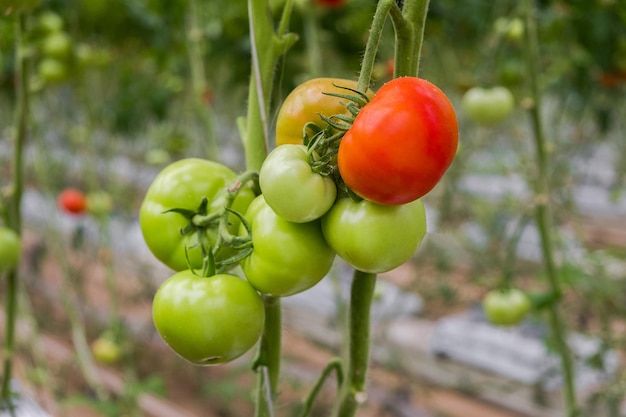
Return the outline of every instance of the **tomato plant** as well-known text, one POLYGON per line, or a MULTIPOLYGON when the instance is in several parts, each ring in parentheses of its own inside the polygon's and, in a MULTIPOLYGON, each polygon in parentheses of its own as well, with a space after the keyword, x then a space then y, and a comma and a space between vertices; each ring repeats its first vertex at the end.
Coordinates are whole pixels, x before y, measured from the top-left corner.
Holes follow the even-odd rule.
POLYGON ((413 77, 402 77, 391 80, 381 87, 371 101, 362 108, 339 145, 338 160, 339 171, 346 184, 359 196, 376 203, 394 205, 411 202, 428 193, 439 181, 452 162, 456 152, 458 139, 458 126, 454 108, 443 92, 428 81, 413 77))
POLYGON ((77 189, 73 188, 67 188, 60 193, 57 198, 57 203, 60 209, 68 213, 73 214, 80 214, 84 213, 87 207, 87 200, 85 194, 81 191, 77 189))
POLYGON ((251 228, 252 241, 254 249, 252 253, 241 262, 241 266, 248 281, 262 293, 277 296, 287 296, 301 292, 317 284, 329 271, 332 265, 335 255, 334 251, 329 247, 322 234, 319 222, 297 223, 290 222, 277 215, 266 202, 262 195, 255 199, 249 206, 246 218, 251 228))
POLYGON ((3 273, 12 270, 17 267, 21 256, 21 239, 12 229, 5 227, 0 227, 0 273, 3 273))
POLYGON ((336 186, 332 178, 328 176, 323 176, 313 171, 309 163, 309 156, 304 145, 287 144, 276 148, 269 154, 261 168, 259 175, 260 186, 267 204, 280 216, 289 221, 299 223, 308 222, 320 218, 331 207, 335 200, 337 192, 336 186))
POLYGON ((485 296, 483 300, 483 306, 484 312, 489 321, 495 325, 510 326, 518 324, 524 318, 531 308, 531 303, 529 297, 522 290, 515 288, 508 288, 506 289, 497 289, 489 291, 485 296))
POLYGON ((248 282, 234 275, 222 274, 206 277, 199 276, 187 269, 173 275, 162 284, 155 294, 152 310, 155 327, 168 346, 180 356, 193 363, 201 365, 214 365, 228 362, 244 354, 255 345, 261 334, 265 318, 263 303, 260 296, 248 282))
POLYGON ((464 94, 461 104, 463 109, 472 120, 480 124, 487 125, 494 125, 502 121, 510 114, 514 107, 514 98, 511 92, 507 87, 500 86, 490 88, 474 87, 470 89, 464 94))
POLYGON ((358 270, 365 272, 376 273, 386 272, 399 266, 411 258, 419 246, 426 232, 426 217, 423 204, 420 199, 407 204, 392 206, 381 205, 364 200, 357 202, 350 198, 340 198, 322 219, 322 228, 324 236, 329 244, 341 258, 358 270))
MULTIPOLYGON (((337 87, 338 86, 356 89, 357 83, 352 80, 333 78, 314 78, 299 85, 286 97, 279 110, 276 123, 276 145, 293 144, 303 144, 303 128, 309 122, 318 123, 322 121, 320 115, 327 117, 337 114, 349 115, 349 113, 343 104, 346 100, 324 93, 345 94, 347 90, 337 87)), ((372 96, 373 92, 369 91, 367 95, 372 96)))
MULTIPOLYGON (((198 210, 203 199, 207 199, 206 213, 197 213, 204 216, 222 210, 227 200, 227 188, 237 180, 236 174, 229 168, 216 162, 197 158, 189 158, 177 161, 164 168, 155 178, 147 191, 139 211, 140 226, 147 245, 154 255, 164 264, 177 271, 183 270, 189 267, 200 268, 203 264, 203 256, 202 249, 208 250, 216 243, 217 231, 210 227, 196 227, 189 218, 170 210, 181 209, 193 212, 198 210), (187 232, 181 234, 181 229, 187 232)), ((243 187, 236 196, 231 208, 240 213, 245 213, 247 206, 255 198, 251 188, 243 187)), ((230 214, 228 231, 233 234, 237 233, 240 222, 236 215, 230 214)), ((226 249, 217 255, 218 260, 233 254, 226 249)))

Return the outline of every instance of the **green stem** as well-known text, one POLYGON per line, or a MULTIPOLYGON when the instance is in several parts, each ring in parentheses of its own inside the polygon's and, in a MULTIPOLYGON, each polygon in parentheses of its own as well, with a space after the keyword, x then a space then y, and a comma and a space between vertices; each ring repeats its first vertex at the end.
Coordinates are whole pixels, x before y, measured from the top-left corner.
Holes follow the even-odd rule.
POLYGON ((404 7, 403 12, 406 21, 409 22, 412 27, 412 37, 413 49, 412 51, 409 70, 410 72, 406 75, 418 76, 425 28, 429 4, 429 0, 407 0, 404 7))
POLYGON ((349 322, 349 353, 347 378, 340 394, 339 403, 335 417, 354 417, 358 407, 368 399, 365 390, 367 371, 369 364, 370 332, 370 312, 376 284, 376 275, 355 270, 351 288, 349 322))
POLYGON ((256 408, 255 417, 269 417, 273 416, 273 404, 277 395, 280 371, 281 355, 281 323, 282 323, 280 298, 268 296, 264 296, 265 314, 265 322, 264 331, 262 336, 258 353, 254 366, 257 373, 256 408))
POLYGON ((300 417, 308 417, 312 411, 313 404, 325 382, 333 371, 335 371, 337 380, 337 386, 340 387, 343 385, 343 368, 341 358, 333 358, 326 366, 323 370, 310 393, 307 397, 304 403, 304 407, 300 417))
POLYGON ((286 3, 279 27, 279 31, 275 33, 267 0, 248 0, 249 21, 252 51, 252 74, 249 87, 247 118, 243 138, 247 169, 255 171, 259 170, 269 150, 269 108, 274 76, 274 69, 279 58, 283 54, 298 40, 295 34, 285 33, 292 7, 292 0, 286 3))
POLYGON ((357 86, 357 90, 364 93, 369 87, 372 73, 378 48, 386 20, 390 10, 394 7, 397 7, 394 0, 381 0, 378 4, 372 23, 361 66, 357 86))
MULTIPOLYGON (((29 107, 28 82, 29 77, 27 59, 25 55, 23 38, 26 32, 26 14, 20 14, 17 19, 15 44, 16 50, 15 70, 16 76, 16 113, 15 117, 16 135, 14 148, 13 171, 13 182, 12 193, 8 201, 7 216, 7 226, 11 228, 20 236, 22 228, 21 209, 21 202, 23 191, 24 172, 23 163, 23 151, 27 137, 29 107)), ((8 272, 7 281, 6 306, 6 331, 4 343, 4 358, 2 380, 0 395, 0 403, 9 404, 11 397, 11 384, 15 344, 15 328, 17 316, 18 283, 19 283, 18 271, 15 269, 8 272)))
MULTIPOLYGON (((536 151, 537 175, 535 186, 536 199, 535 220, 539 230, 544 267, 552 293, 558 298, 562 292, 559 275, 553 257, 553 243, 551 235, 551 217, 549 211, 549 201, 550 191, 548 181, 548 164, 544 132, 541 116, 541 108, 538 78, 538 65, 536 60, 539 55, 537 32, 535 17, 536 10, 533 0, 525 0, 524 5, 526 16, 526 34, 525 49, 532 103, 529 109, 536 151)), ((548 318, 557 351, 560 357, 564 384, 564 398, 568 417, 576 417, 579 411, 577 403, 574 380, 574 373, 571 352, 566 340, 565 327, 558 308, 558 303, 551 303, 548 307, 548 318)))

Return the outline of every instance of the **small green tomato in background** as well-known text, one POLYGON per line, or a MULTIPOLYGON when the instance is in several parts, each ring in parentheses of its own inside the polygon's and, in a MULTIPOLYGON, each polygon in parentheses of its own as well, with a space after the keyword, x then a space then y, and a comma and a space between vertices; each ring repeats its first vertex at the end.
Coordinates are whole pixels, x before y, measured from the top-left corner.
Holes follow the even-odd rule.
POLYGON ((59 83, 63 81, 67 78, 67 68, 65 64, 61 61, 55 58, 45 58, 40 61, 38 68, 38 73, 42 80, 47 84, 55 84, 59 83))
POLYGON ((118 343, 117 343, 109 337, 105 336, 101 336, 92 342, 91 346, 91 350, 93 355, 97 362, 108 365, 117 363, 121 359, 122 355, 122 350, 118 343))
POLYGON ((21 255, 21 239, 13 230, 6 227, 0 227, 0 273, 4 273, 16 268, 19 262, 21 255))
POLYGON ((45 37, 42 44, 42 51, 44 55, 48 57, 61 59, 65 58, 70 54, 72 47, 72 42, 68 34, 62 31, 58 31, 50 34, 45 37))
POLYGON ((489 291, 484 298, 482 303, 484 312, 487 318, 492 324, 502 326, 511 326, 519 324, 524 318, 531 308, 531 301, 525 292, 516 288, 511 288, 507 289, 497 289, 489 291))
POLYGON ((168 346, 181 357, 192 363, 200 365, 214 365, 229 362, 249 351, 256 343, 260 337, 263 329, 265 318, 264 306, 261 297, 247 281, 236 276, 227 274, 220 274, 209 277, 201 277, 188 270, 184 270, 177 273, 165 281, 157 291, 154 298, 152 311, 155 327, 168 346))
POLYGON ((86 197, 86 208, 88 212, 92 215, 96 217, 106 217, 112 212, 114 204, 112 196, 107 192, 103 190, 93 191, 88 193, 86 197))
POLYGON ((490 88, 474 87, 470 89, 464 94, 461 104, 463 109, 470 119, 480 124, 489 126, 494 125, 504 120, 510 114, 514 107, 515 103, 514 98, 510 90, 502 86, 497 86, 490 88))
POLYGON ((287 144, 276 148, 269 154, 262 166, 259 175, 260 187, 267 203, 278 215, 291 222, 302 223, 311 221, 319 218, 328 211, 335 201, 337 190, 333 179, 328 176, 324 176, 312 171, 307 153, 307 148, 303 145, 287 144))

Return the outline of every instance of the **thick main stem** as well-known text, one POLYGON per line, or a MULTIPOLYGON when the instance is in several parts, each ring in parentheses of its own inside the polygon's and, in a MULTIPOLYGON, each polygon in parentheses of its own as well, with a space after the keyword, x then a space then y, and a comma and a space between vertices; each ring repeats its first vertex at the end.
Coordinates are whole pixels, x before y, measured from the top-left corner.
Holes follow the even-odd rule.
POLYGON ((351 288, 349 322, 349 352, 347 377, 340 396, 336 417, 354 417, 359 406, 367 400, 366 385, 367 372, 369 365, 370 335, 370 313, 376 282, 376 275, 355 270, 351 288))
MULTIPOLYGON (((26 18, 25 14, 20 14, 17 19, 16 32, 16 58, 15 62, 16 78, 16 133, 13 166, 13 187, 9 202, 7 217, 8 226, 14 230, 17 234, 21 234, 22 225, 21 214, 21 203, 24 177, 23 172, 23 151, 27 136, 29 104, 28 95, 28 69, 24 52, 23 39, 26 29, 26 18)), ((11 384, 15 343, 15 329, 18 299, 17 295, 19 279, 17 268, 8 273, 7 282, 6 305, 6 317, 4 349, 4 359, 0 403, 6 404, 10 402, 11 393, 11 384)))
MULTIPOLYGON (((269 117, 270 99, 273 85, 274 69, 278 59, 298 38, 286 32, 293 5, 293 0, 286 0, 281 20, 275 33, 267 0, 248 0, 248 8, 252 54, 251 77, 249 90, 247 116, 244 123, 239 123, 244 146, 247 170, 259 172, 269 150, 269 117)), ((272 416, 273 403, 277 395, 280 370, 281 350, 281 305, 279 297, 264 297, 266 319, 256 364, 257 374, 257 393, 256 416, 272 416)))
MULTIPOLYGON (((558 299, 562 291, 558 273, 553 256, 553 244, 551 234, 551 217, 549 211, 550 190, 549 190, 547 169, 548 165, 543 126, 541 116, 540 96, 538 82, 538 72, 536 58, 539 52, 535 16, 535 9, 533 0, 525 0, 526 24, 526 36, 525 49, 528 68, 528 77, 530 84, 532 103, 529 109, 536 151, 537 177, 535 186, 536 198, 535 220, 539 230, 544 267, 553 295, 558 299)), ((565 327, 556 302, 549 305, 548 312, 549 322, 557 351, 560 357, 564 384, 564 398, 568 417, 574 417, 578 415, 578 410, 574 380, 574 374, 571 353, 566 340, 565 327)))

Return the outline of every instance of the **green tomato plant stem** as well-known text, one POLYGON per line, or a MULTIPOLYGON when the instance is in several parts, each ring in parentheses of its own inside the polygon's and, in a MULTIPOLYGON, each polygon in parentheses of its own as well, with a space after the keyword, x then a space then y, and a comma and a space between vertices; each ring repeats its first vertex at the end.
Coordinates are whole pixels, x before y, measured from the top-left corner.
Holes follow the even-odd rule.
POLYGON ((394 77, 405 76, 417 76, 419 72, 419 67, 424 34, 425 25, 428 11, 429 0, 406 0, 402 10, 399 9, 395 3, 390 14, 394 26, 395 34, 394 77))
MULTIPOLYGON (((247 115, 245 121, 239 120, 238 123, 244 146, 247 171, 259 171, 269 151, 269 124, 271 99, 275 69, 278 60, 297 40, 297 35, 288 32, 288 26, 293 7, 293 0, 286 0, 278 27, 275 31, 268 0, 248 0, 248 6, 252 60, 251 76, 249 89, 247 115)), ((257 373, 257 397, 255 417, 273 417, 273 402, 277 396, 281 354, 281 305, 279 297, 264 297, 266 320, 255 366, 257 373)))
POLYGON ((287 0, 278 28, 275 32, 269 8, 268 0, 248 0, 249 23, 250 29, 252 56, 252 73, 249 87, 247 117, 245 126, 242 130, 243 123, 239 124, 243 139, 247 169, 259 171, 269 150, 269 125, 271 97, 275 68, 277 61, 298 39, 295 34, 286 32, 293 7, 293 0, 287 0))
POLYGON ((351 417, 355 416, 359 406, 367 400, 366 385, 367 372, 369 365, 370 331, 370 312, 377 278, 376 274, 364 273, 355 269, 351 289, 348 324, 349 330, 349 339, 347 373, 347 377, 341 391, 335 417, 351 417))
POLYGON ((278 390, 281 359, 282 322, 280 297, 264 296, 265 320, 264 330, 255 362, 255 366, 257 373, 256 408, 255 413, 255 417, 273 417, 273 406, 278 390))
MULTIPOLYGON (((6 218, 7 226, 14 230, 20 236, 22 227, 21 210, 21 202, 23 190, 24 175, 23 160, 23 151, 27 137, 29 106, 28 87, 29 71, 24 45, 27 16, 21 12, 17 17, 15 40, 16 51, 15 72, 17 80, 15 88, 16 92, 15 136, 13 166, 13 186, 9 197, 6 218)), ((2 384, 0 390, 0 404, 10 404, 12 394, 11 384, 15 343, 15 329, 17 316, 18 290, 19 277, 17 268, 8 272, 6 296, 6 317, 4 347, 4 359, 2 377, 2 384)))
MULTIPOLYGON (((541 96, 539 91, 537 58, 539 54, 538 38, 536 25, 534 0, 526 0, 523 4, 526 17, 525 50, 528 78, 530 86, 531 102, 529 110, 536 152, 537 176, 535 183, 535 220, 539 230, 544 267, 550 287, 555 299, 559 299, 562 292, 559 274, 553 258, 553 242, 551 234, 551 216, 549 211, 550 193, 548 181, 548 161, 543 124, 541 116, 541 96)), ((563 376, 563 392, 567 417, 574 417, 578 415, 578 411, 574 380, 574 373, 571 352, 566 340, 565 326, 558 308, 558 303, 550 303, 548 307, 548 318, 557 351, 560 357, 563 376)))
POLYGON ((359 74, 359 78, 357 84, 357 90, 361 92, 365 93, 369 87, 370 82, 378 48, 387 17, 391 8, 397 7, 394 0, 380 0, 377 5, 376 11, 374 15, 359 74))

